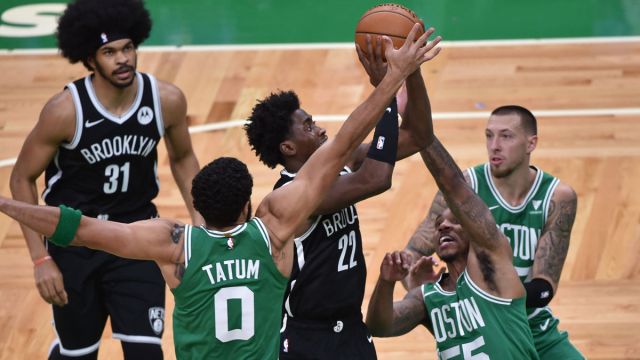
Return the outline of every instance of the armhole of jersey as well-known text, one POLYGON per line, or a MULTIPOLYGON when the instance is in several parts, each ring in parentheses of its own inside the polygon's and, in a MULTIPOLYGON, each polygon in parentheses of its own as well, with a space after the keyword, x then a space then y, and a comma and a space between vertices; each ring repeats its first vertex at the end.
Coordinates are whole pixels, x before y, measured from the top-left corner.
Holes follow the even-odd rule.
POLYGON ((188 224, 185 225, 184 240, 184 254, 185 269, 185 271, 188 266, 188 263, 190 259, 191 255, 191 248, 192 230, 192 226, 188 224))
POLYGON ((164 136, 164 126, 160 96, 156 78, 150 74, 145 74, 149 79, 151 87, 153 100, 154 100, 154 111, 156 115, 156 123, 160 136, 160 137, 164 136))
POLYGON ((66 149, 73 150, 78 144, 80 140, 82 134, 83 124, 83 114, 82 107, 79 95, 78 90, 73 82, 68 84, 67 84, 66 88, 70 91, 73 101, 76 114, 75 129, 74 135, 70 143, 64 143, 60 145, 66 149))
POLYGON ((471 183, 470 184, 471 187, 477 195, 478 191, 478 184, 474 168, 469 168, 465 171, 467 171, 471 183))
POLYGON ((548 189, 546 194, 545 195, 543 206, 543 223, 546 224, 548 216, 549 205, 555 191, 555 190, 559 183, 559 179, 557 178, 553 178, 552 182, 548 189))
POLYGON ((268 249, 270 255, 272 255, 272 250, 269 235, 265 225, 263 223, 259 218, 255 217, 253 219, 262 235, 268 249))
POLYGON ((478 295, 487 301, 500 305, 504 305, 508 306, 511 305, 512 299, 501 298, 494 295, 488 293, 475 284, 465 268, 464 276, 471 290, 478 295))

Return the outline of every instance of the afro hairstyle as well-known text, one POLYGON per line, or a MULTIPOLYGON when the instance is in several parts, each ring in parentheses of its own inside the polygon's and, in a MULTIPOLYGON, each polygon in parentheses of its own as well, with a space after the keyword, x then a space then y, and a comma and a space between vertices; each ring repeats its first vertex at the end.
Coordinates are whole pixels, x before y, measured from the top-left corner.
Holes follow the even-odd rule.
POLYGON ((497 108, 492 111, 491 115, 506 115, 515 114, 519 116, 521 125, 525 131, 527 133, 531 135, 537 135, 537 121, 535 117, 532 112, 525 108, 521 106, 515 105, 505 105, 497 108))
POLYGON ((244 126, 248 138, 249 144, 261 161, 270 168, 274 168, 278 164, 284 164, 284 159, 280 149, 280 143, 284 141, 290 133, 290 127, 293 125, 292 114, 300 108, 300 104, 299 99, 295 92, 289 90, 276 93, 272 93, 264 99, 259 101, 253 108, 252 113, 248 119, 249 123, 244 126))
POLYGON ((214 160, 201 169, 193 179, 191 192, 193 199, 194 208, 201 214, 209 226, 224 227, 234 225, 238 219, 246 204, 250 199, 252 192, 253 181, 246 165, 238 159, 230 157, 221 157, 214 160))
POLYGON ((149 36, 151 29, 151 18, 142 0, 76 0, 68 5, 65 11, 59 19, 57 31, 57 37, 58 47, 64 57, 68 59, 70 63, 74 64, 81 61, 88 70, 93 71, 87 60, 92 58, 101 45, 100 39, 102 33, 123 35, 131 40, 136 48, 149 36))

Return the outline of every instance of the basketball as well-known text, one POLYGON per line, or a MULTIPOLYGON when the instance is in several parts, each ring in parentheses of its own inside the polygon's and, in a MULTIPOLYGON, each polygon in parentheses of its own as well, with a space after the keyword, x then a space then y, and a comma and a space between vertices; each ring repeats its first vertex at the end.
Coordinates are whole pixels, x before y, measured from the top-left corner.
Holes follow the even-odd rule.
MULTIPOLYGON (((366 55, 367 51, 366 35, 370 33, 372 49, 375 50, 377 35, 386 35, 392 40, 393 44, 396 49, 403 45, 407 36, 416 22, 423 25, 416 35, 416 39, 425 32, 423 23, 413 11, 401 5, 395 4, 381 4, 370 9, 363 14, 356 27, 355 36, 355 41, 366 55)), ((383 42, 382 54, 384 60, 384 44, 383 42)))

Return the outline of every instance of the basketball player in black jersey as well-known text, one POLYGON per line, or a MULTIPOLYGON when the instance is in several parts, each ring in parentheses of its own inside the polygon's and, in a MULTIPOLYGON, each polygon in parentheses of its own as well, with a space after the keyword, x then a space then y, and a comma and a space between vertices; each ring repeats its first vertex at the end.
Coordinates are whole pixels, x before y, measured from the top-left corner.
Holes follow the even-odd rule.
MULTIPOLYGON (((370 336, 362 320, 361 308, 365 288, 366 272, 357 212, 354 203, 383 192, 390 187, 395 160, 409 156, 426 146, 427 122, 423 114, 431 114, 426 89, 419 69, 406 79, 408 98, 406 116, 398 130, 397 106, 394 98, 376 128, 372 144, 361 144, 351 155, 349 161, 315 213, 296 233, 293 271, 287 287, 283 307, 284 314, 281 340, 280 359, 376 359, 376 353, 370 336)), ((270 95, 255 106, 245 128, 250 144, 263 163, 272 168, 279 164, 284 167, 274 188, 284 186, 295 178, 296 174, 309 158, 327 139, 325 130, 317 126, 310 115, 301 108, 297 95, 291 91, 270 95)), ((382 59, 380 46, 373 52, 368 38, 368 58, 358 48, 358 55, 374 86, 380 82, 387 69, 382 59)), ((438 38, 427 45, 433 47, 439 42, 438 38)), ((431 52, 434 58, 438 52, 437 48, 431 52)))
MULTIPOLYGON (((38 202, 35 180, 44 172, 46 185, 42 195, 46 204, 56 206, 62 204, 79 209, 87 216, 126 223, 158 216, 153 200, 158 192, 157 160, 156 145, 164 137, 173 174, 194 222, 200 224, 202 219, 193 209, 190 192, 192 179, 200 168, 192 148, 186 121, 186 101, 182 92, 175 86, 136 71, 137 46, 150 35, 151 19, 141 0, 78 0, 68 6, 60 19, 57 33, 59 50, 72 63, 82 62, 91 73, 86 77, 70 83, 44 106, 37 123, 25 142, 11 176, 11 187, 13 198, 34 204, 38 202)), ((49 359, 95 359, 106 320, 110 317, 114 337, 121 340, 126 359, 161 359, 163 355, 160 344, 163 330, 165 285, 159 270, 153 262, 128 260, 86 248, 60 248, 41 239, 33 230, 23 226, 23 231, 34 265, 36 283, 42 299, 52 304, 55 327, 58 336, 51 348, 49 359)))

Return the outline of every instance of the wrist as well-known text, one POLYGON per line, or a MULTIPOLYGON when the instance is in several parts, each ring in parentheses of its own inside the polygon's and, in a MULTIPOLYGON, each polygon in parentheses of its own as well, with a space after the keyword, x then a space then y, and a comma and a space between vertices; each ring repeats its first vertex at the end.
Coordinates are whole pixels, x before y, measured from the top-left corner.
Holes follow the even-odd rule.
POLYGON ((50 255, 46 255, 32 260, 33 261, 33 265, 36 267, 50 260, 52 260, 52 258, 50 255))

